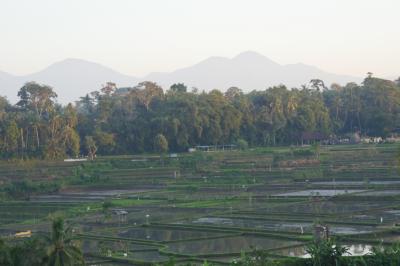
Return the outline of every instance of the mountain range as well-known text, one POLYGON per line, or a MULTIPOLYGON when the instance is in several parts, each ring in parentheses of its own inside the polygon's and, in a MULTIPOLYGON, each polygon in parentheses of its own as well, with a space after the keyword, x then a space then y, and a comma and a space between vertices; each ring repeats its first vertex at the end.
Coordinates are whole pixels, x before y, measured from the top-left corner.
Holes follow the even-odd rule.
POLYGON ((352 81, 360 83, 362 78, 330 73, 313 66, 302 64, 295 64, 281 65, 258 53, 249 51, 240 54, 232 58, 218 57, 211 57, 192 66, 165 73, 156 72, 140 78, 122 74, 106 66, 80 59, 67 59, 53 64, 41 71, 26 76, 16 76, 0 71, 0 95, 5 96, 12 102, 16 102, 18 89, 26 82, 33 81, 52 86, 58 95, 58 101, 63 104, 74 101, 92 91, 100 89, 102 85, 109 81, 115 82, 118 87, 130 87, 135 85, 139 82, 147 80, 156 82, 166 89, 174 83, 180 82, 184 83, 189 87, 195 87, 201 90, 219 89, 223 91, 232 86, 240 87, 243 91, 262 90, 274 85, 285 84, 288 88, 297 87, 306 84, 312 79, 321 79, 328 85, 334 82, 342 84, 352 81))

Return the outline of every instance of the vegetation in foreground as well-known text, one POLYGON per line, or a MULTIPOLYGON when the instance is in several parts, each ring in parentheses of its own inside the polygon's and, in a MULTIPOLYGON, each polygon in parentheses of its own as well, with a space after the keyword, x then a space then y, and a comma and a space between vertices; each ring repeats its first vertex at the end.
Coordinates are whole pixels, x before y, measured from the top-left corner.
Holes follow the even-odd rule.
MULTIPOLYGON (((231 261, 231 266, 395 266, 400 265, 400 244, 393 244, 392 246, 384 248, 381 246, 374 248, 372 253, 362 256, 346 256, 348 252, 347 248, 342 246, 331 239, 310 242, 306 249, 311 258, 287 258, 277 259, 264 251, 255 249, 254 251, 242 254, 241 259, 231 261)), ((85 265, 82 252, 76 242, 72 237, 70 228, 65 229, 63 219, 58 218, 53 221, 51 236, 46 236, 36 237, 9 246, 2 240, 0 240, 0 265, 8 266, 74 266, 85 265)), ((180 265, 193 265, 190 263, 184 264, 176 262, 172 256, 169 261, 163 264, 167 266, 180 265)), ((204 261, 203 266, 208 266, 214 264, 204 261)))
POLYGON ((52 224, 51 234, 49 235, 36 236, 31 239, 16 243, 8 246, 3 240, 0 240, 0 265, 19 266, 73 266, 85 265, 85 263, 81 249, 76 245, 76 241, 72 237, 72 227, 65 228, 64 220, 61 218, 55 218, 52 224))
POLYGON ((314 241, 307 246, 307 251, 311 258, 307 259, 301 259, 297 258, 291 259, 282 259, 274 260, 266 253, 260 250, 256 250, 251 253, 243 254, 241 259, 233 263, 233 265, 248 266, 393 266, 400 265, 400 244, 393 244, 392 246, 384 248, 382 246, 374 247, 372 253, 362 256, 348 256, 348 251, 346 247, 343 247, 331 239, 326 240, 314 241))

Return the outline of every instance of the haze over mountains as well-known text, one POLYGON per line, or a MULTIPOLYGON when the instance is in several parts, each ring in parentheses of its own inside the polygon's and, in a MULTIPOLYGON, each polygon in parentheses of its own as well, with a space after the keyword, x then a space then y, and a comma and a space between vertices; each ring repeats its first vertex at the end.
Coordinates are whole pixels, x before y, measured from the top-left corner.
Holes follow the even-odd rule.
POLYGON ((52 86, 58 95, 58 102, 63 103, 73 102, 91 91, 100 89, 102 85, 109 81, 115 82, 118 87, 134 86, 141 81, 147 80, 156 82, 166 89, 174 83, 183 82, 189 87, 195 87, 201 90, 219 89, 223 91, 232 86, 237 86, 245 91, 249 91, 254 89, 261 90, 274 85, 284 84, 288 87, 298 87, 307 83, 312 79, 318 78, 324 80, 328 85, 334 82, 344 84, 351 81, 360 82, 361 78, 343 75, 339 75, 326 72, 316 67, 303 64, 297 64, 281 65, 260 54, 253 52, 244 52, 232 58, 216 57, 211 57, 194 65, 166 73, 153 73, 141 78, 125 75, 103 65, 79 59, 68 59, 53 64, 41 71, 25 76, 16 76, 0 71, 0 96, 6 96, 13 104, 17 99, 17 93, 19 89, 25 82, 34 81, 52 86))
POLYGON ((104 84, 108 81, 114 81, 120 86, 134 86, 139 81, 134 77, 124 75, 102 65, 84 60, 78 59, 67 59, 53 64, 41 71, 25 76, 14 76, 0 71, 0 95, 5 95, 12 102, 17 101, 17 93, 25 82, 34 81, 52 86, 58 95, 58 100, 61 104, 75 101, 89 92, 100 89, 102 84, 104 84))

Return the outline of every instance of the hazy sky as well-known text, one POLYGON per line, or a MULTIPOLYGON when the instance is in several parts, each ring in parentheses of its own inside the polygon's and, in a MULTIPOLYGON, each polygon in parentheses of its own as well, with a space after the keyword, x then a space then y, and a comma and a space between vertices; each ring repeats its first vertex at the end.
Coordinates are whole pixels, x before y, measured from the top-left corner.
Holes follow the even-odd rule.
POLYGON ((231 57, 243 51, 254 50, 282 64, 300 62, 317 66, 331 72, 363 76, 370 71, 382 76, 400 75, 400 0, 244 0, 240 1, 230 0, 0 0, 0 70, 15 74, 26 74, 40 70, 53 62, 73 57, 97 62, 111 67, 123 73, 139 76, 152 71, 169 71, 192 64, 211 56, 224 56, 231 57))

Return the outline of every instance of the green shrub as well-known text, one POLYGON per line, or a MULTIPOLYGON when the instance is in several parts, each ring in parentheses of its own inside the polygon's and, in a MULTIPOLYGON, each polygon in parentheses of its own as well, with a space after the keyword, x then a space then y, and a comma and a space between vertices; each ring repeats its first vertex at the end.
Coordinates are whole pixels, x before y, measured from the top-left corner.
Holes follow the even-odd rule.
POLYGON ((248 143, 247 141, 243 139, 239 139, 238 141, 237 139, 237 145, 240 150, 244 150, 248 149, 248 143))
POLYGON ((342 246, 336 243, 331 239, 326 240, 314 241, 308 245, 306 251, 310 254, 313 266, 334 266, 347 265, 342 262, 343 255, 348 252, 348 248, 342 246))

